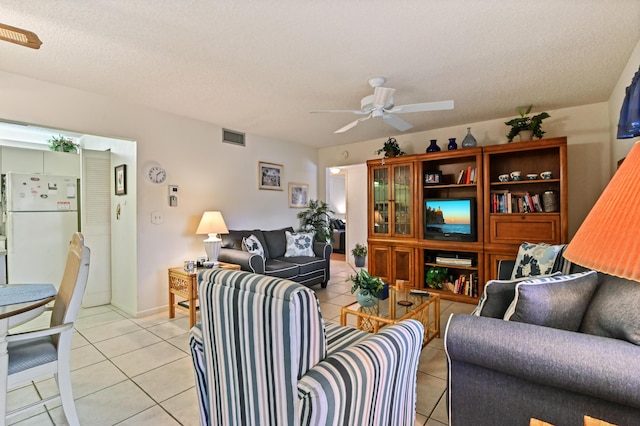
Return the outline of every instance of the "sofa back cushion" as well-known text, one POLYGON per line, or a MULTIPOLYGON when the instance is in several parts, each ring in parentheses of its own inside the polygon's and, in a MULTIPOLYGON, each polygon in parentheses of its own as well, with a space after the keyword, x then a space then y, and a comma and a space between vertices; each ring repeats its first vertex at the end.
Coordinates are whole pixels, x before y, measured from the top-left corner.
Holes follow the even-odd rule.
POLYGON ((600 284, 590 302, 579 330, 584 333, 619 339, 640 345, 640 283, 638 282, 599 273, 600 284))
POLYGON ((227 234, 221 234, 222 243, 222 247, 229 248, 246 251, 243 245, 243 239, 249 237, 253 235, 259 240, 264 250, 264 257, 268 260, 270 255, 262 230, 229 230, 227 234))
POLYGON ((273 259, 282 257, 285 255, 287 242, 286 243, 285 231, 293 232, 293 227, 288 227, 282 229, 266 231, 262 231, 267 245, 267 249, 269 253, 268 259, 273 259))

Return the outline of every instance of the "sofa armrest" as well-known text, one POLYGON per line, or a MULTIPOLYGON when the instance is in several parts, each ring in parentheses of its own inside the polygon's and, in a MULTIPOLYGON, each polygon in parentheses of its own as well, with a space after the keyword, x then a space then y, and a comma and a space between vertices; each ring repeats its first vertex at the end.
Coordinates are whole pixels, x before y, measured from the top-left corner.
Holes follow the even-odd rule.
POLYGON ((264 260, 260 255, 254 254, 240 250, 228 248, 221 248, 219 253, 218 260, 223 262, 237 264, 241 266, 241 270, 259 274, 265 274, 265 267, 264 260))
POLYGON ((301 424, 327 425, 344 424, 358 425, 369 424, 413 425, 415 417, 417 368, 423 339, 423 324, 414 320, 406 320, 395 325, 387 326, 379 333, 371 336, 357 344, 332 354, 309 370, 298 382, 298 394, 301 400, 301 424))
POLYGON ((460 314, 450 316, 445 333, 445 347, 452 376, 457 362, 470 364, 543 385, 550 386, 640 409, 640 381, 629 378, 640 376, 640 348, 626 341, 516 322, 460 314))
POLYGON ((330 258, 332 251, 332 246, 329 244, 321 242, 314 241, 313 249, 316 256, 325 259, 330 259, 330 258))

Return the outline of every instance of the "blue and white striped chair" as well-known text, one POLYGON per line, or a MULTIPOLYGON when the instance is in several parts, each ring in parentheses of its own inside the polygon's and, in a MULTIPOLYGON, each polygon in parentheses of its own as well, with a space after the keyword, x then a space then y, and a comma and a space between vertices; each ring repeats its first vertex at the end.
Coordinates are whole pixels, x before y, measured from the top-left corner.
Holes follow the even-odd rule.
POLYGON ((201 322, 192 328, 190 337, 201 415, 201 424, 206 425, 413 425, 415 416, 417 367, 423 338, 423 324, 410 320, 388 327, 374 335, 346 327, 324 323, 314 291, 291 281, 241 271, 209 270, 199 275, 201 322))

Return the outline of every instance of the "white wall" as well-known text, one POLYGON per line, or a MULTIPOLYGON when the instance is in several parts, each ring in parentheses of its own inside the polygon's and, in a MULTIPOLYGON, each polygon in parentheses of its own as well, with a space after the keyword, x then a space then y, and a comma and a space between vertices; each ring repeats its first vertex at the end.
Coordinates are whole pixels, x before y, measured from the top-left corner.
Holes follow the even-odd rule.
POLYGON ((167 310, 167 267, 182 265, 184 260, 204 255, 203 236, 194 235, 202 211, 214 209, 221 211, 229 228, 273 228, 285 226, 297 226, 296 209, 288 209, 287 182, 310 183, 310 198, 317 198, 317 150, 302 145, 283 142, 249 134, 245 148, 221 143, 221 127, 133 105, 85 92, 0 71, 0 90, 3 94, 3 101, 0 105, 0 118, 89 134, 137 141, 137 174, 129 177, 129 184, 136 188, 135 203, 128 203, 123 215, 136 219, 122 228, 122 233, 135 232, 138 246, 130 248, 136 253, 119 271, 121 283, 137 293, 137 301, 129 313, 138 315, 167 310), (258 191, 258 161, 274 162, 284 166, 283 191, 258 191), (146 165, 155 161, 166 168, 169 177, 164 185, 149 184, 142 174, 146 165), (168 207, 168 184, 179 185, 178 207, 168 207), (151 211, 162 211, 165 223, 159 225, 150 224, 151 211))
POLYGON ((349 263, 354 264, 354 260, 351 251, 356 243, 367 244, 367 236, 368 232, 367 227, 367 167, 363 164, 346 167, 347 203, 347 230, 345 240, 345 251, 346 259, 349 263))
POLYGON ((346 174, 343 170, 341 173, 336 175, 330 174, 328 178, 329 183, 328 188, 328 203, 332 211, 334 211, 333 217, 344 219, 346 218, 346 174))
MULTIPOLYGON (((609 123, 607 102, 564 109, 547 111, 551 117, 543 122, 546 138, 567 136, 568 143, 569 207, 569 236, 573 235, 600 194, 610 177, 609 166, 609 123)), ((459 126, 394 136, 403 150, 409 154, 424 153, 431 139, 437 139, 440 147, 445 150, 448 143, 448 138, 456 137, 460 148, 468 126, 480 146, 507 143, 506 136, 509 127, 503 123, 513 117, 505 118, 459 126)), ((319 168, 363 163, 367 160, 382 157, 373 153, 381 147, 385 140, 381 139, 325 148, 319 151, 319 168)), ((366 215, 358 219, 366 221, 366 215)), ((318 189, 323 194, 323 188, 318 189)), ((347 196, 352 197, 349 191, 347 196)))

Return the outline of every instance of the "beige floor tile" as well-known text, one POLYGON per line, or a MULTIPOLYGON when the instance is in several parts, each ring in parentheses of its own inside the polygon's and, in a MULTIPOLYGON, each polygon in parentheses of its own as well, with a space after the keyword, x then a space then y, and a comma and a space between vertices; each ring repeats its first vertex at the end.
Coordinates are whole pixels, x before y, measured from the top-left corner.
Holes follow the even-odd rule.
POLYGON ((345 294, 343 293, 330 300, 330 303, 342 306, 348 305, 353 303, 357 301, 355 295, 350 294, 345 294))
POLYGON ((342 294, 346 293, 350 293, 351 288, 351 284, 347 283, 342 280, 338 281, 340 282, 333 282, 328 284, 327 289, 333 292, 341 293, 342 294))
POLYGON ((445 426, 448 424, 446 423, 442 423, 434 419, 430 418, 427 422, 425 426, 445 426))
POLYGON ((424 426, 426 423, 428 418, 427 417, 420 414, 416 414, 416 417, 414 422, 414 426, 424 426))
POLYGON ((126 319, 126 317, 119 313, 111 310, 111 311, 102 312, 97 314, 78 318, 75 324, 75 328, 79 331, 86 330, 90 328, 126 319))
POLYGON ((72 349, 74 349, 89 345, 91 343, 75 330, 72 336, 71 350, 72 349))
POLYGON ((163 426, 168 426, 181 425, 176 420, 171 417, 168 413, 159 406, 156 405, 118 424, 118 426, 140 426, 144 425, 163 426))
POLYGON ((199 416, 199 408, 197 400, 197 396, 195 388, 191 388, 180 394, 161 403, 160 405, 183 425, 197 425, 200 423, 199 416))
POLYGON ((129 377, 133 377, 141 374, 181 358, 188 357, 185 353, 169 343, 163 341, 113 358, 112 362, 119 368, 129 377))
POLYGON ((78 318, 82 318, 95 315, 100 314, 107 312, 113 312, 114 310, 112 306, 110 305, 101 305, 99 306, 84 308, 84 307, 79 311, 78 318))
MULTIPOLYGON (((129 380, 123 382, 76 400, 76 408, 81 425, 102 426, 111 426, 140 413, 155 405, 153 400, 129 380)), ((64 415, 60 406, 49 412, 57 424, 64 424, 64 415)))
POLYGON ((162 339, 147 330, 143 329, 136 331, 96 343, 95 346, 100 351, 109 358, 111 358, 160 342, 162 339))
POLYGON ((331 299, 341 295, 343 293, 335 292, 334 292, 328 289, 320 289, 316 288, 315 291, 316 296, 320 302, 325 302, 331 300, 331 299))
MULTIPOLYGON (((132 319, 135 323, 145 328, 155 325, 167 322, 172 319, 169 318, 168 309, 167 311, 161 312, 143 317, 139 318, 132 319)), ((179 310, 176 310, 176 318, 180 318, 187 315, 187 314, 179 310)))
POLYGON ((195 386, 195 379, 191 357, 185 357, 132 378, 143 390, 157 402, 161 402, 179 394, 188 389, 195 386))
MULTIPOLYGON (((35 386, 32 384, 27 384, 10 390, 7 395, 7 412, 15 410, 40 400, 41 399, 38 395, 35 386)), ((40 406, 29 410, 24 413, 15 416, 9 419, 8 424, 14 424, 39 414, 45 412, 44 406, 40 406)))
POLYGON ((188 332, 190 330, 189 323, 189 318, 186 317, 148 327, 147 330, 165 340, 171 338, 175 337, 188 332))
MULTIPOLYGON (((45 412, 25 419, 14 424, 20 426, 53 426, 54 424, 49 415, 45 412)), ((10 423, 8 424, 12 425, 15 423, 10 423)))
POLYGON ((446 380, 420 372, 418 372, 417 387, 417 396, 416 411, 422 415, 429 416, 444 392, 446 387, 446 380))
POLYGON ((341 308, 341 306, 339 305, 327 302, 321 302, 320 307, 323 318, 332 318, 339 317, 341 308))
POLYGON ((180 335, 170 339, 167 339, 166 341, 178 348, 190 356, 189 336, 189 332, 184 334, 180 335))
POLYGON ((71 362, 70 366, 72 371, 81 368, 106 360, 105 356, 100 353, 93 345, 88 345, 75 349, 71 349, 71 362))
POLYGON ((445 352, 441 349, 427 347, 422 350, 420 357, 419 366, 418 371, 446 380, 447 378, 447 364, 445 352))
POLYGON ((128 319, 123 319, 123 320, 112 322, 83 330, 80 332, 89 342, 94 343, 98 342, 142 329, 140 326, 128 319))
POLYGON ((448 424, 447 399, 446 401, 447 396, 446 391, 437 404, 435 409, 431 415, 431 419, 435 420, 444 424, 448 424))

